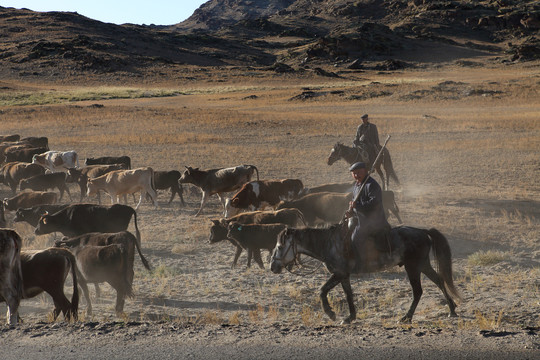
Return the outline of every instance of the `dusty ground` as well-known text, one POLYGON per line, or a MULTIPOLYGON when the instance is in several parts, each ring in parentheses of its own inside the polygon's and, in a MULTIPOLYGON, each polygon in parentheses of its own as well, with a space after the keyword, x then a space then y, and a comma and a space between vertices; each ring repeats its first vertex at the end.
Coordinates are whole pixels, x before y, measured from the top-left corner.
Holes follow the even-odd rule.
MULTIPOLYGON (((6 106, 1 108, 2 133, 19 133, 25 136, 48 136, 52 150, 76 149, 82 158, 101 155, 131 155, 134 166, 182 170, 185 165, 208 168, 255 163, 264 179, 299 178, 308 186, 350 180, 343 160, 330 167, 325 164, 332 145, 338 141, 350 144, 362 113, 369 113, 382 138, 392 135, 389 147, 401 185, 392 184, 405 225, 437 228, 448 237, 453 253, 454 279, 463 297, 456 319, 447 318, 448 309, 436 287, 424 278, 424 292, 411 326, 396 323, 407 310, 412 298, 405 272, 398 268, 380 273, 357 276, 352 281, 359 318, 352 326, 339 326, 322 315, 317 292, 328 276, 323 268, 304 276, 288 273, 273 275, 268 269, 246 268, 245 253, 234 270, 230 268, 234 251, 230 243, 208 244, 210 219, 221 217, 218 200, 213 198, 201 217, 193 217, 200 198, 186 186, 185 208, 176 200, 167 206, 168 194, 161 194, 158 211, 146 202, 138 212, 144 252, 155 269, 149 273, 135 260, 135 298, 126 300, 125 317, 114 316, 114 291, 105 284, 102 298, 95 301, 93 317, 84 315, 85 303, 81 303, 81 321, 75 324, 50 323, 51 299, 44 295, 22 303, 21 315, 25 322, 14 329, 0 328, 4 352, 15 358, 113 357, 118 358, 300 358, 391 357, 438 358, 540 358, 540 280, 539 220, 540 216, 540 141, 539 69, 533 65, 478 68, 449 67, 394 73, 353 73, 336 80, 312 77, 269 79, 255 71, 243 80, 231 72, 215 73, 213 79, 222 79, 224 84, 212 82, 210 74, 201 75, 197 92, 176 97, 94 101, 44 106, 6 106), (313 100, 289 100, 307 88, 323 94, 313 100)), ((28 248, 43 248, 52 244, 52 236, 35 237, 27 224, 15 224, 28 248)), ((342 318, 348 313, 340 288, 331 292, 331 302, 342 318)), ((172 81, 166 87, 193 88, 193 82, 172 81)), ((24 86, 42 88, 55 84, 8 84, 10 89, 24 86)), ((6 187, 2 187, 0 196, 10 196, 6 187)))

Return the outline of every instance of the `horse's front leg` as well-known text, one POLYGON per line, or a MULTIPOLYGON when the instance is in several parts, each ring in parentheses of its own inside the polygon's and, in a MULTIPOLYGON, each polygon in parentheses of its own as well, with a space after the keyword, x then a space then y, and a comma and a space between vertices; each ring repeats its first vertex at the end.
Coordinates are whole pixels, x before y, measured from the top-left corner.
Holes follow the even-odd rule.
POLYGON ((380 162, 378 167, 377 165, 376 168, 377 173, 380 177, 382 182, 381 183, 384 191, 388 189, 388 186, 386 182, 385 181, 385 177, 380 165, 380 162))
POLYGON ((350 282, 350 277, 348 276, 341 281, 342 287, 346 295, 346 298, 349 308, 350 315, 341 322, 344 324, 349 324, 356 319, 356 309, 354 303, 354 298, 350 282))
POLYGON ((329 304, 327 296, 328 292, 341 282, 341 277, 336 274, 332 274, 332 275, 325 284, 321 287, 320 294, 322 305, 324 311, 331 320, 336 320, 336 315, 329 304))

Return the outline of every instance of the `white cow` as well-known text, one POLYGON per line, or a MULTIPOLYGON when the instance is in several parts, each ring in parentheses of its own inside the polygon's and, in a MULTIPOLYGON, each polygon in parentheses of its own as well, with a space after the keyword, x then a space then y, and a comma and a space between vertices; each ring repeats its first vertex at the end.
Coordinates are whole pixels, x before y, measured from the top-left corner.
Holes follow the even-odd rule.
POLYGON ((43 166, 53 172, 65 171, 66 173, 69 168, 79 168, 78 156, 76 152, 72 150, 73 151, 60 152, 62 151, 48 151, 44 153, 34 155, 32 159, 32 163, 38 164, 43 166))

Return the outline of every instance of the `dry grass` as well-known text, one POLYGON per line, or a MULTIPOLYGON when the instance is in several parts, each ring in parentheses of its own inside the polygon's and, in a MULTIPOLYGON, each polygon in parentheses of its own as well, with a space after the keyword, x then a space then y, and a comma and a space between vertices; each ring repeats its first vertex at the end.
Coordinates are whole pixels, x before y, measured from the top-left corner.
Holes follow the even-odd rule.
MULTIPOLYGON (((4 103, 0 107, 3 134, 18 133, 24 136, 48 136, 52 150, 76 149, 81 158, 110 155, 130 155, 134 166, 151 166, 157 170, 182 169, 186 165, 203 168, 225 167, 241 164, 256 164, 262 179, 299 178, 308 186, 350 180, 346 165, 342 160, 331 167, 324 163, 333 144, 340 141, 350 145, 361 114, 367 112, 378 127, 381 138, 392 135, 389 147, 401 187, 391 183, 406 225, 437 228, 448 237, 453 251, 456 283, 466 298, 458 310, 463 318, 454 322, 446 319, 447 308, 438 289, 426 279, 416 321, 429 327, 458 326, 465 328, 494 329, 510 324, 533 324, 540 321, 533 309, 538 308, 538 279, 539 192, 540 107, 538 103, 540 73, 536 67, 506 67, 469 70, 448 67, 430 71, 418 70, 394 74, 368 72, 338 79, 281 77, 243 77, 215 69, 214 77, 227 79, 222 83, 205 81, 146 86, 70 88, 48 84, 34 84, 35 91, 24 90, 27 98, 40 105, 13 105, 21 93, 2 92, 4 103), (433 90, 446 80, 465 83, 456 94, 433 90), (288 100, 301 93, 306 88, 326 94, 306 101, 288 100), (502 92, 492 96, 462 95, 467 88, 502 92), (505 292, 522 302, 520 310, 496 294, 505 292), (402 97, 418 91, 428 91, 424 97, 405 101, 402 97), (368 97, 384 91, 391 95, 368 97)), ((257 268, 245 269, 245 251, 236 269, 230 269, 234 249, 227 243, 208 245, 209 218, 220 218, 222 208, 213 197, 201 217, 192 216, 201 198, 187 193, 185 209, 177 201, 167 206, 167 195, 160 195, 159 211, 144 203, 138 212, 143 250, 155 269, 149 274, 136 258, 135 297, 126 302, 128 318, 203 323, 257 324, 285 321, 315 326, 329 322, 320 309, 318 290, 328 276, 323 270, 306 278, 288 274, 278 276, 257 268)), ((359 319, 366 324, 393 325, 409 307, 412 293, 403 270, 353 280, 359 319)), ((24 238, 24 247, 43 248, 52 245, 52 236, 36 236, 22 223, 14 226, 24 238)), ((330 292, 330 303, 341 317, 349 312, 340 287, 330 292)), ((114 292, 105 286, 104 303, 95 304, 108 317, 114 292)))

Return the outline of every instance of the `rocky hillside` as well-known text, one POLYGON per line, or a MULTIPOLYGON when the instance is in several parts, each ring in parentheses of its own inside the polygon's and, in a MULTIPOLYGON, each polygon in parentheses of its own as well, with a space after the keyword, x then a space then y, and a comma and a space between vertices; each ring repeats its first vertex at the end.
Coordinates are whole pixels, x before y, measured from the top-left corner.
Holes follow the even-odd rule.
POLYGON ((0 75, 11 77, 24 76, 64 77, 70 74, 103 73, 141 77, 168 67, 186 65, 211 66, 233 65, 266 66, 281 64, 279 68, 288 70, 311 64, 361 67, 367 62, 386 62, 388 70, 408 64, 459 59, 466 56, 499 55, 502 61, 531 60, 540 59, 540 5, 538 1, 516 0, 453 0, 449 1, 423 0, 211 0, 204 4, 186 21, 170 27, 156 26, 117 25, 99 22, 74 13, 47 12, 43 13, 0 7, 0 75), (436 59, 431 50, 437 46, 449 55, 436 59))

